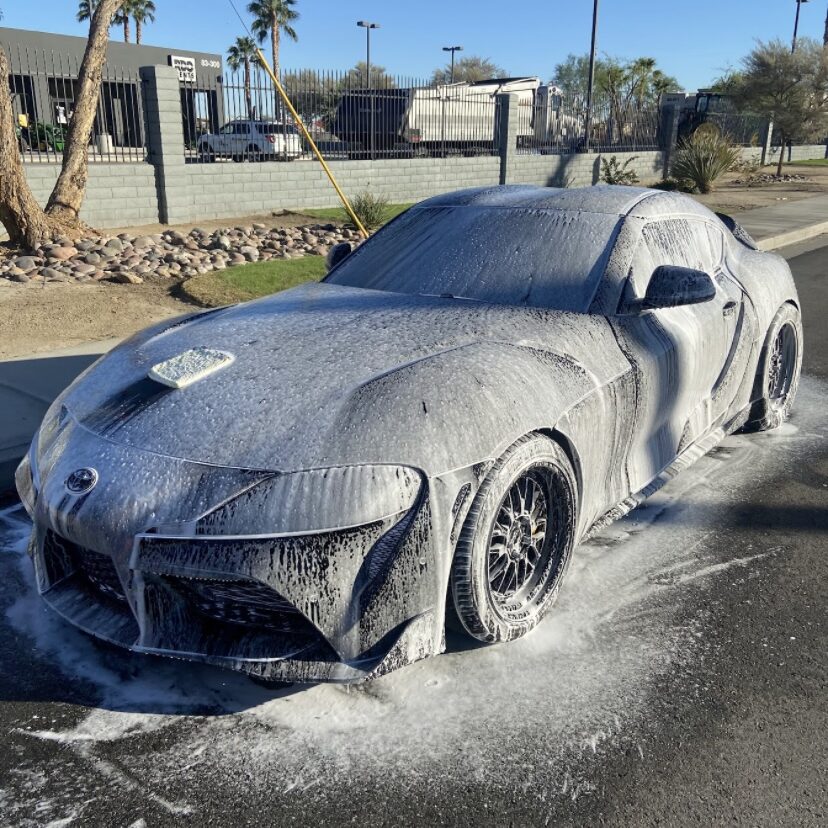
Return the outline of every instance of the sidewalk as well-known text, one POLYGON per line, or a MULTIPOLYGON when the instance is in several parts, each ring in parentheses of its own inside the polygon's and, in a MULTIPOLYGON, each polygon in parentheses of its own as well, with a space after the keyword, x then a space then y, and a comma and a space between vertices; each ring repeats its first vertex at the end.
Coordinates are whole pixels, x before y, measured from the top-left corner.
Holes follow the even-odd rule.
POLYGON ((761 250, 772 250, 812 238, 828 231, 828 195, 821 195, 801 200, 737 213, 733 216, 757 242, 761 250))
MULTIPOLYGON (((12 486, 14 469, 26 450, 50 403, 75 377, 101 355, 117 344, 118 340, 109 339, 69 349, 9 360, 0 361, 0 493, 12 486)), ((828 194, 739 213, 735 217, 764 250, 770 250, 828 233, 828 194)))

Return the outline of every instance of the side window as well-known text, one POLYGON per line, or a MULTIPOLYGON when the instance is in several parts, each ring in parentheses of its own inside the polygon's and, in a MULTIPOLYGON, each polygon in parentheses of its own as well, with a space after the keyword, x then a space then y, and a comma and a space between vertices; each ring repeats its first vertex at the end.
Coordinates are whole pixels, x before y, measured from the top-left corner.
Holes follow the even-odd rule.
POLYGON ((248 123, 242 123, 237 125, 237 132, 240 134, 248 134, 250 131, 250 127, 248 123))
POLYGON ((661 265, 675 265, 704 271, 712 275, 721 260, 722 242, 720 237, 716 246, 706 223, 688 218, 678 218, 652 222, 643 227, 642 236, 632 262, 625 297, 629 300, 643 298, 654 270, 661 265))
POLYGON ((221 128, 220 134, 225 135, 233 134, 235 131, 235 124, 230 123, 232 124, 228 124, 221 128))

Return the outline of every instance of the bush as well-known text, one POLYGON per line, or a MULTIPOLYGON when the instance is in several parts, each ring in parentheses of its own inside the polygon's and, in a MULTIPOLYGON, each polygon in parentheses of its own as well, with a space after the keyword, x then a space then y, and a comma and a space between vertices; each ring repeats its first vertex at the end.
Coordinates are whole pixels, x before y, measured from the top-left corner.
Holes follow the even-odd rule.
POLYGON ((701 193, 710 193, 717 179, 735 166, 740 156, 738 149, 732 146, 727 137, 711 130, 697 130, 690 138, 682 141, 676 150, 671 169, 672 177, 681 182, 690 185, 701 193))
POLYGON ((351 205, 355 213, 366 229, 370 231, 376 229, 385 222, 388 209, 388 199, 383 197, 376 197, 369 191, 364 191, 353 198, 351 205))
POLYGON ((680 182, 673 178, 668 177, 659 182, 651 185, 651 188, 671 192, 683 190, 680 182))
POLYGON ((637 155, 629 158, 622 165, 614 154, 610 159, 601 158, 601 179, 604 183, 612 185, 633 185, 639 182, 638 177, 634 170, 627 169, 637 159, 637 155))

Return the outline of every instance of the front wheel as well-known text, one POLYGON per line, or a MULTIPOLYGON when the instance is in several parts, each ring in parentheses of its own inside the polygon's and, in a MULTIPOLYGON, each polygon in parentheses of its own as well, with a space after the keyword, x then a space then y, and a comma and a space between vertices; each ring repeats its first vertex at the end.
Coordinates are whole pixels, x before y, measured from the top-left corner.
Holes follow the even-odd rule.
POLYGON ((451 590, 455 612, 466 631, 476 639, 486 642, 506 641, 518 638, 536 626, 554 602, 574 545, 577 521, 577 484, 571 463, 560 446, 546 437, 535 434, 520 439, 494 465, 476 496, 459 539, 451 574, 451 590))
POLYGON ((800 311, 793 305, 787 302, 777 312, 769 327, 757 370, 753 393, 754 400, 747 421, 742 430, 746 432, 766 431, 777 427, 788 418, 798 386, 801 371, 803 334, 800 311))

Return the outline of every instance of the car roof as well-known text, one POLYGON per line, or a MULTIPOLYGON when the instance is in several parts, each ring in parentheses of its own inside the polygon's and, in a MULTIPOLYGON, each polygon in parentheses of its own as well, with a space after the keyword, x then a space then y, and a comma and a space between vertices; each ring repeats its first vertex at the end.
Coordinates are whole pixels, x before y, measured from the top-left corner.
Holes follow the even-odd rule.
POLYGON ((529 185, 501 185, 460 190, 431 198, 419 203, 415 208, 454 206, 551 210, 561 210, 616 215, 620 217, 633 216, 640 218, 661 218, 673 215, 696 215, 702 218, 713 218, 714 214, 690 197, 679 193, 662 191, 639 187, 604 185, 576 188, 558 188, 529 185))

